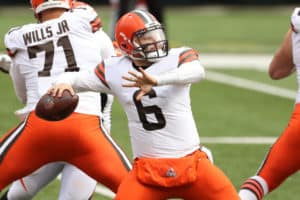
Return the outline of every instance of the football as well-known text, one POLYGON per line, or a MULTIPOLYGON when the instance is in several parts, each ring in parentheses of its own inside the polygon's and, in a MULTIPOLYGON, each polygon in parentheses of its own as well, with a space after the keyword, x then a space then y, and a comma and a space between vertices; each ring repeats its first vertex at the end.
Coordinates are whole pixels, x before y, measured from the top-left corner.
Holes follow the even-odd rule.
POLYGON ((62 96, 60 97, 55 97, 48 94, 43 95, 40 99, 36 106, 36 107, 35 111, 37 116, 45 120, 52 121, 57 121, 62 120, 69 116, 75 109, 77 106, 79 99, 78 95, 76 95, 72 96, 70 92, 68 90, 64 90, 62 96))

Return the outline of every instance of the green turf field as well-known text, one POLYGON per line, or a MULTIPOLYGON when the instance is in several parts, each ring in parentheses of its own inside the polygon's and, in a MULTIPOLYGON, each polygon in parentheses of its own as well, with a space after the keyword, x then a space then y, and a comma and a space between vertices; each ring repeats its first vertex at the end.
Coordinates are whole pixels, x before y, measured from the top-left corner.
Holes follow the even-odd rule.
MULTIPOLYGON (((221 53, 272 54, 280 44, 285 33, 289 27, 290 17, 293 7, 265 7, 261 8, 253 7, 232 7, 228 8, 216 7, 180 7, 180 8, 166 8, 167 31, 171 46, 185 45, 194 47, 200 51, 200 59, 202 53, 221 53)), ((200 83, 193 85, 191 94, 194 115, 201 137, 241 137, 245 136, 254 137, 264 136, 277 137, 285 127, 293 108, 294 100, 289 98, 285 98, 219 83, 210 80, 206 80, 200 83)), ((254 174, 270 145, 266 144, 225 144, 203 143, 213 151, 215 162, 229 177, 238 189, 244 179, 254 174)), ((17 123, 17 119, 12 112, 22 106, 15 97, 9 77, 4 74, 0 73, 0 135, 17 123)), ((249 68, 245 69, 207 69, 208 72, 215 72, 284 88, 296 91, 297 87, 295 75, 285 80, 273 81, 268 78, 267 72, 249 68)), ((0 7, 0 40, 3 41, 5 32, 11 27, 34 21, 30 8, 0 7)), ((119 105, 116 101, 113 108, 112 125, 112 134, 131 158, 131 152, 128 135, 127 120, 119 105)), ((298 188, 300 181, 299 173, 291 177, 277 190, 264 199, 271 200, 279 200, 283 199, 298 200, 300 195, 298 188)), ((59 181, 54 181, 34 199, 39 200, 52 200, 57 198, 59 181)), ((109 22, 110 11, 107 7, 101 8, 97 7, 107 31, 109 22)), ((94 199, 105 200, 109 198, 96 194, 94 199)), ((4 51, 4 44, 0 42, 0 51, 4 51)))

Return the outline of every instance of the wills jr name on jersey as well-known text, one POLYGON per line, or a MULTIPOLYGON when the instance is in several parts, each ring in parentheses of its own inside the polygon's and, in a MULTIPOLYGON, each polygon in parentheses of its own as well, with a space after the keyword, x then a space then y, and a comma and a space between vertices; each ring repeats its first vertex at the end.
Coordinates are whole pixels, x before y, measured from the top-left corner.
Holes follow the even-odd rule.
POLYGON ((38 42, 54 36, 55 35, 60 35, 66 33, 70 30, 68 26, 68 24, 66 20, 64 20, 62 21, 57 23, 57 30, 52 30, 53 27, 51 26, 42 27, 41 29, 36 30, 24 33, 23 35, 23 39, 26 46, 32 43, 38 42))

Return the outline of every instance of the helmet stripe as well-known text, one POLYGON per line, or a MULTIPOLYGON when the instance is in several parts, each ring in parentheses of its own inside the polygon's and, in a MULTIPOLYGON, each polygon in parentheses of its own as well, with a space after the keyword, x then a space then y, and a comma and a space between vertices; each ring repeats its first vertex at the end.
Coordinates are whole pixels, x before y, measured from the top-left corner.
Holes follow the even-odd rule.
POLYGON ((149 16, 145 11, 138 10, 136 10, 132 12, 137 15, 142 19, 145 24, 147 24, 151 23, 155 21, 151 16, 150 18, 150 14, 149 16))

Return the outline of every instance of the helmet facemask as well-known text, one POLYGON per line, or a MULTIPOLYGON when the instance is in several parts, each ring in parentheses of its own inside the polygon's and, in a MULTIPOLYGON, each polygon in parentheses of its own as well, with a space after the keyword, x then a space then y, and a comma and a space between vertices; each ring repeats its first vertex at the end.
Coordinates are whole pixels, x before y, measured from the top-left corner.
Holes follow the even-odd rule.
POLYGON ((148 28, 143 29, 134 33, 133 35, 132 42, 133 48, 134 48, 130 57, 135 60, 146 60, 150 62, 155 62, 159 61, 162 57, 164 57, 168 55, 168 43, 165 34, 161 25, 159 24, 160 25, 155 25, 148 28))

